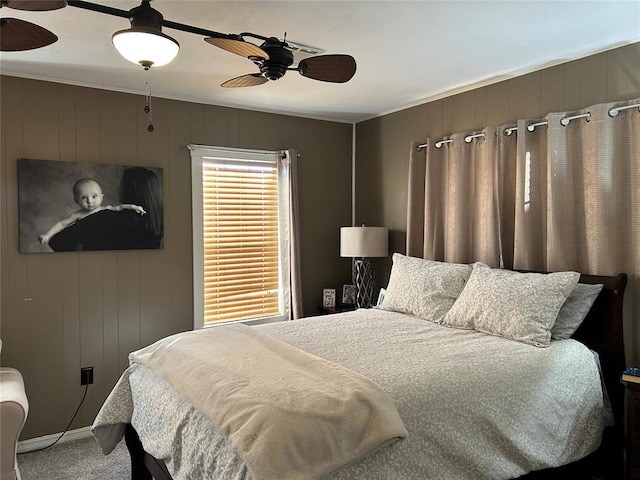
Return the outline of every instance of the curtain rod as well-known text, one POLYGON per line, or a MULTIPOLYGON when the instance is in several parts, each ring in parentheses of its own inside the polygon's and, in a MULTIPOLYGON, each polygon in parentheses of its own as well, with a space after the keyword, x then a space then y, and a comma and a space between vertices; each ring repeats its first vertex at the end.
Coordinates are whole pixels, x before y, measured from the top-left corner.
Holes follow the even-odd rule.
POLYGON ((640 104, 632 104, 634 105, 630 105, 624 106, 611 108, 608 112, 609 116, 613 117, 617 116, 619 112, 625 110, 634 108, 638 108, 639 113, 640 111, 640 104))
MULTIPOLYGON (((548 121, 541 121, 543 122, 539 122, 528 124, 526 127, 529 132, 533 132, 534 131, 536 127, 541 126, 548 125, 548 121)), ((514 132, 512 131, 517 131, 517 126, 512 126, 514 127, 506 127, 504 131, 505 135, 509 136, 514 132)))
POLYGON ((574 116, 563 116, 560 120, 560 124, 563 126, 568 126, 571 121, 575 119, 585 118, 587 122, 589 122, 591 118, 591 116, 590 112, 585 113, 587 114, 582 114, 574 116))
MULTIPOLYGON (((588 111, 587 113, 573 116, 563 116, 560 120, 561 126, 567 126, 573 120, 581 118, 586 118, 587 121, 590 121, 591 114, 588 111)), ((640 113, 640 104, 633 104, 624 106, 616 107, 611 108, 608 112, 608 115, 613 118, 617 116, 620 111, 637 108, 640 113)), ((533 132, 537 126, 549 125, 547 121, 542 121, 529 124, 526 127, 529 132, 533 132)), ((466 143, 470 143, 473 138, 484 137, 484 133, 479 134, 469 135, 464 138, 466 143)), ((505 135, 510 136, 515 131, 517 131, 517 126, 507 127, 504 130, 505 135)), ((443 140, 434 143, 435 148, 441 148, 444 143, 453 143, 452 139, 443 140)), ((417 145, 416 150, 422 150, 429 145, 425 143, 423 144, 417 145)))
MULTIPOLYGON (((466 143, 470 143, 474 138, 485 137, 485 133, 480 133, 478 134, 473 134, 465 136, 464 140, 466 143)), ((443 144, 448 143, 453 143, 453 139, 443 139, 433 144, 437 148, 441 148, 443 144)), ((418 145, 416 148, 420 150, 426 147, 427 146, 426 142, 425 144, 418 145)))

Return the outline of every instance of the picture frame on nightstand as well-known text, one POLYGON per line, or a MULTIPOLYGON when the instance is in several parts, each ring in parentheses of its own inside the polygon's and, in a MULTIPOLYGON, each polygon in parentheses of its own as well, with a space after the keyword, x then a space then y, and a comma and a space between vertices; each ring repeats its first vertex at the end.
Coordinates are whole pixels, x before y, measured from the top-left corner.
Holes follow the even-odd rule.
POLYGON ((356 290, 355 285, 349 285, 343 285, 342 300, 341 304, 349 306, 355 305, 356 301, 356 290))
POLYGON ((377 308, 381 306, 384 299, 385 293, 386 295, 386 290, 385 288, 381 288, 379 292, 378 298, 376 304, 377 308))
POLYGON ((336 290, 334 289, 323 289, 323 301, 322 306, 325 308, 332 308, 336 306, 336 290))

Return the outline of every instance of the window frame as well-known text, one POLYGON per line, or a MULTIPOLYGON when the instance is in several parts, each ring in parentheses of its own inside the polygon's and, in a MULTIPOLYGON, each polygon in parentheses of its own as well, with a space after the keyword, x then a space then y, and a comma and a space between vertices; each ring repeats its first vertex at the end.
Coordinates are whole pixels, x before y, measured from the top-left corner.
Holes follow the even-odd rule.
POLYGON ((193 299, 194 303, 193 316, 193 324, 194 330, 219 326, 234 323, 256 324, 282 321, 290 318, 291 306, 287 297, 290 289, 284 283, 288 281, 289 261, 288 257, 289 239, 281 233, 288 230, 288 218, 281 218, 288 216, 288 208, 284 209, 282 203, 283 197, 288 197, 288 188, 282 188, 280 174, 280 164, 285 155, 284 151, 274 151, 210 146, 190 144, 186 146, 190 150, 191 158, 192 225, 193 239, 193 299), (214 159, 218 162, 223 163, 227 162, 235 164, 267 163, 278 167, 279 227, 280 236, 279 241, 280 275, 279 282, 279 294, 282 313, 280 315, 240 320, 232 320, 220 321, 213 324, 205 325, 204 320, 204 297, 205 283, 204 279, 203 190, 203 163, 209 159, 214 159), (283 220, 287 225, 282 226, 283 220), (282 255, 288 256, 285 260, 282 255))

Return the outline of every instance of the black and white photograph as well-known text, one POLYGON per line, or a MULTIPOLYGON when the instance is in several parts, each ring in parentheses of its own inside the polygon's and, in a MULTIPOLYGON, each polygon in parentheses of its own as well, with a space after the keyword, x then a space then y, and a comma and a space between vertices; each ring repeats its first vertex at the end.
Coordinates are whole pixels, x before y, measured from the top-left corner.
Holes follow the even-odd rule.
POLYGON ((19 229, 21 253, 150 249, 163 249, 164 226, 163 221, 163 168, 29 159, 18 159, 19 229))
POLYGON ((343 285, 342 301, 342 305, 354 305, 356 301, 356 292, 355 285, 349 285, 343 285))

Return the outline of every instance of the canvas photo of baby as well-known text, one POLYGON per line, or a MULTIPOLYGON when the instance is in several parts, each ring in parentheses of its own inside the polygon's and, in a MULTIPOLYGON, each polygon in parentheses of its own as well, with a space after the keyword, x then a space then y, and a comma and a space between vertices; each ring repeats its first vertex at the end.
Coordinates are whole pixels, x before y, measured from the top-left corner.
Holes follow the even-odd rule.
POLYGON ((73 212, 67 217, 57 222, 47 230, 47 232, 37 237, 41 244, 48 243, 51 237, 80 220, 85 218, 89 215, 105 210, 118 211, 125 209, 131 210, 143 216, 146 212, 142 206, 129 204, 114 205, 102 205, 104 197, 100 184, 95 179, 89 178, 82 178, 73 185, 73 196, 80 209, 73 212))
POLYGON ((20 253, 42 253, 47 252, 148 249, 163 248, 164 233, 162 168, 135 166, 24 159, 18 159, 19 224, 20 253))

